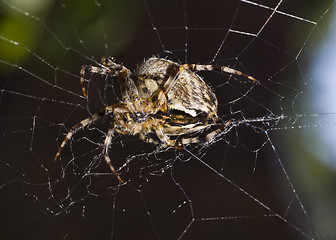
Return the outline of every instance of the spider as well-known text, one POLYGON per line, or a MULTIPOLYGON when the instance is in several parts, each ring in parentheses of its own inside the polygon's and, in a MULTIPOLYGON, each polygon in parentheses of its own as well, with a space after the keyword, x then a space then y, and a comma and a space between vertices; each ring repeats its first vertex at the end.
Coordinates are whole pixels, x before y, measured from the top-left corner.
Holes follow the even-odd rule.
POLYGON ((65 145, 77 131, 108 115, 112 117, 112 122, 104 141, 102 154, 111 170, 121 183, 124 183, 113 166, 109 154, 109 147, 115 132, 125 135, 137 135, 141 140, 167 148, 170 147, 180 149, 184 146, 198 143, 202 141, 208 142, 225 129, 231 120, 220 126, 203 137, 197 136, 197 134, 215 124, 218 120, 217 111, 218 102, 215 94, 211 89, 195 71, 211 71, 215 70, 231 74, 242 75, 253 82, 258 83, 256 79, 237 70, 223 66, 188 64, 181 65, 175 62, 162 58, 152 57, 146 60, 132 72, 121 64, 116 63, 113 57, 102 57, 100 66, 85 65, 80 68, 80 81, 84 97, 88 96, 84 85, 84 77, 86 71, 96 74, 118 78, 122 97, 120 102, 106 107, 100 111, 74 125, 67 134, 56 153, 54 160, 56 161, 65 145))

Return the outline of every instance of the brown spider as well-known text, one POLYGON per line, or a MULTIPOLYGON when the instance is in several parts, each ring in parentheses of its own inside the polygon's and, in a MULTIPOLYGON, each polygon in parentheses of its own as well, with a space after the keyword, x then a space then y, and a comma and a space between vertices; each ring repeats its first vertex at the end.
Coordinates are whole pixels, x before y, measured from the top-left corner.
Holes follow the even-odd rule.
MULTIPOLYGON (((143 62, 132 72, 121 64, 116 63, 113 58, 102 57, 100 66, 83 65, 81 69, 80 78, 83 94, 86 98, 86 90, 84 86, 84 76, 86 71, 107 76, 118 76, 122 99, 119 103, 108 106, 72 127, 61 144, 54 158, 56 160, 69 139, 80 129, 107 115, 111 115, 113 119, 105 139, 102 153, 109 167, 121 183, 124 183, 112 165, 109 155, 109 148, 114 132, 126 135, 138 135, 140 139, 149 143, 160 144, 165 148, 170 147, 179 148, 183 146, 200 142, 201 138, 197 136, 187 138, 188 134, 198 133, 216 123, 217 119, 217 98, 211 89, 195 71, 208 71, 217 70, 246 77, 254 82, 258 81, 254 78, 234 69, 223 66, 188 64, 180 65, 175 62, 165 59, 153 57, 143 62)), ((230 121, 202 137, 202 141, 209 141, 226 128, 230 121)))

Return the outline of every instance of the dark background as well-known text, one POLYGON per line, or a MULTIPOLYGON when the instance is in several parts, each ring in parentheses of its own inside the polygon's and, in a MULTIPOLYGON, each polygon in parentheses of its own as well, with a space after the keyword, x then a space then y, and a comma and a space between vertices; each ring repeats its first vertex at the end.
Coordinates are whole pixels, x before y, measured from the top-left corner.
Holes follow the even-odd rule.
MULTIPOLYGON (((1 202, 0 239, 7 239, 256 239, 328 239, 332 239, 334 218, 320 218, 325 211, 334 212, 332 184, 336 175, 300 145, 300 119, 296 119, 296 113, 304 113, 301 96, 307 82, 302 74, 314 49, 327 33, 329 14, 323 15, 327 9, 332 10, 331 1, 284 1, 277 10, 305 19, 319 21, 317 25, 282 14, 276 14, 270 18, 272 11, 263 7, 232 0, 226 1, 100 1, 100 8, 93 0, 82 3, 75 1, 47 1, 45 7, 41 3, 25 5, 1 3, 0 36, 1 101, 0 106, 1 135, 0 154, 1 168, 0 196, 1 202), (96 64, 102 56, 112 55, 130 69, 153 55, 167 58, 180 63, 195 63, 227 65, 247 73, 260 80, 261 84, 254 85, 245 79, 217 73, 200 73, 214 90, 219 100, 218 114, 223 122, 233 118, 237 125, 219 141, 210 147, 194 146, 185 150, 162 151, 142 142, 135 137, 119 136, 115 138, 111 147, 111 157, 115 166, 120 168, 128 158, 129 162, 121 171, 121 177, 128 183, 120 185, 100 157, 101 147, 97 143, 102 143, 109 124, 108 118, 78 133, 62 153, 60 161, 54 163, 53 158, 68 129, 83 119, 107 105, 118 101, 118 85, 113 81, 93 76, 88 86, 89 100, 82 98, 79 80, 79 69, 82 64, 96 64), (262 117, 275 118, 282 115, 290 118, 280 121, 264 121, 262 117), (316 185, 307 184, 306 178, 315 180, 316 185), (318 181, 320 175, 328 176, 328 180, 318 181), (243 33, 227 32, 237 29, 243 33), (14 6, 27 10, 26 14, 14 6), (243 119, 257 119, 249 123, 243 119)), ((278 1, 254 1, 272 8, 277 7, 278 1)))

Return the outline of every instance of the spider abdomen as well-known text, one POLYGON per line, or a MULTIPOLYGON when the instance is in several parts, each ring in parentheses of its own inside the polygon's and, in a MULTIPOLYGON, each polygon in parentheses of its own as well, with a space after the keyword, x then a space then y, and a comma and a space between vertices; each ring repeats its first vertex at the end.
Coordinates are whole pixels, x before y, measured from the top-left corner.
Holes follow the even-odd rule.
POLYGON ((143 93, 144 97, 154 100, 158 98, 160 91, 162 91, 166 101, 167 109, 181 111, 192 117, 198 117, 199 114, 208 116, 208 118, 217 118, 217 98, 211 89, 203 80, 199 75, 188 69, 183 68, 184 65, 180 65, 172 61, 165 59, 153 57, 140 64, 134 72, 134 77, 138 78, 136 82, 139 92, 143 93), (144 94, 148 92, 148 96, 144 94))

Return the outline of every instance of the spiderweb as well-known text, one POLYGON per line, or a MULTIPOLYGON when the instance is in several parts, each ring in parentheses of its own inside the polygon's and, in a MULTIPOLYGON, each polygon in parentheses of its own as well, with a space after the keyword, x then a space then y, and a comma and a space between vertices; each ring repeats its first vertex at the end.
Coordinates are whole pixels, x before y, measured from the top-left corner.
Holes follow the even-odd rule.
POLYGON ((311 71, 314 65, 313 56, 323 44, 327 45, 329 35, 332 31, 333 1, 263 1, 259 0, 201 1, 111 1, 95 0, 78 3, 74 1, 37 1, 1 0, 0 45, 1 94, 0 99, 1 144, 0 159, 1 239, 242 239, 333 239, 335 222, 332 183, 335 183, 334 162, 325 137, 321 143, 317 134, 323 131, 333 132, 335 121, 333 108, 321 108, 316 99, 322 96, 326 104, 332 103, 332 89, 320 89, 318 83, 332 76, 333 64, 324 66, 323 71, 311 71), (101 57, 111 55, 130 69, 151 56, 163 57, 181 63, 194 63, 230 66, 258 79, 259 83, 254 83, 243 77, 217 72, 198 72, 214 91, 218 99, 219 125, 231 120, 229 128, 210 143, 194 145, 180 150, 160 148, 143 142, 136 137, 114 135, 110 150, 113 164, 126 183, 121 184, 111 172, 102 156, 103 143, 111 120, 108 116, 75 134, 64 148, 59 159, 55 162, 54 157, 62 141, 73 125, 121 99, 116 79, 87 74, 85 84, 89 98, 83 97, 79 79, 80 66, 86 64, 98 65, 101 57))

